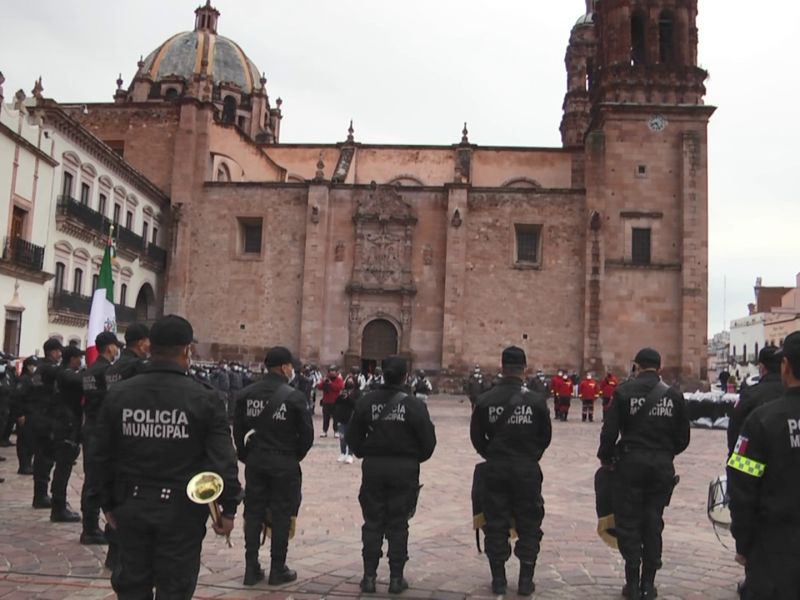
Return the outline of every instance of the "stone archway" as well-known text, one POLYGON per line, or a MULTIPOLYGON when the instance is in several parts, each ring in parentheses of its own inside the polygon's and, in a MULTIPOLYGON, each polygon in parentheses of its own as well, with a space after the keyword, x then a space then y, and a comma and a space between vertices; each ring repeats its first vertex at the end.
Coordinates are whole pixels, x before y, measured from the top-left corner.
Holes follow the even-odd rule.
POLYGON ((399 347, 399 338, 398 331, 394 324, 390 321, 385 319, 376 319, 369 322, 365 327, 362 334, 361 353, 362 367, 367 365, 374 366, 380 365, 387 357, 398 353, 399 347))
POLYGON ((157 310, 155 293, 152 287, 149 283, 144 283, 141 288, 137 296, 135 308, 136 310, 136 321, 140 323, 156 321, 157 315, 157 310))

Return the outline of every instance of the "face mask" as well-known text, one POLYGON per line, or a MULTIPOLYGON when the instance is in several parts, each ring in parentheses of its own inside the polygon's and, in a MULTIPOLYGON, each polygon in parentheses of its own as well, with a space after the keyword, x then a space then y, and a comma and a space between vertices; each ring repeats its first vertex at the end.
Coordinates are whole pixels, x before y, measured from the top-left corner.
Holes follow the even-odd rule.
POLYGON ((296 373, 294 367, 291 371, 291 375, 290 376, 289 381, 292 382, 294 381, 296 377, 296 373))
POLYGON ((81 358, 80 368, 82 369, 86 367, 86 365, 85 358, 81 358))
POLYGON ((6 365, 0 365, 0 374, 4 374, 6 370, 6 365))

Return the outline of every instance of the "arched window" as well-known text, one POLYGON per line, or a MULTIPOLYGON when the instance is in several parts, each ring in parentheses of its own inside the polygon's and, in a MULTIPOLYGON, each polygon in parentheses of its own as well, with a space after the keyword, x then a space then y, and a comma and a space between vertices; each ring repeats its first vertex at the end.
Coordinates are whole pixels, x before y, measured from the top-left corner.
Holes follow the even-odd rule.
POLYGON ((74 272, 73 293, 77 294, 81 294, 82 290, 83 270, 77 267, 74 272))
POLYGON ((122 306, 126 306, 127 292, 127 287, 129 287, 125 284, 121 285, 120 293, 120 297, 119 304, 122 306))
POLYGON ((635 66, 644 65, 646 60, 646 19, 642 12, 636 11, 631 18, 631 64, 635 66))
POLYGON ((228 123, 234 123, 235 121, 237 105, 236 100, 233 96, 229 95, 224 98, 223 105, 223 111, 222 118, 223 122, 228 123))
POLYGON ((745 344, 743 345, 742 362, 745 363, 747 362, 747 345, 745 344))
POLYGON ((217 176, 217 182, 229 182, 231 179, 229 171, 226 165, 220 164, 218 169, 217 176))
POLYGON ((667 64, 671 63, 675 61, 675 19, 673 14, 669 11, 663 11, 659 18, 659 44, 660 62, 667 64))
POLYGON ((61 262, 56 262, 55 276, 54 289, 56 293, 60 293, 64 289, 65 277, 65 264, 61 262))
POLYGON ((755 359, 754 363, 755 362, 757 365, 759 358, 759 345, 756 341, 754 349, 755 359))
POLYGON ((92 296, 97 289, 97 288, 99 281, 99 276, 98 274, 94 274, 92 278, 92 296))
POLYGON ((165 98, 166 100, 172 102, 176 101, 178 97, 178 91, 174 88, 170 88, 166 91, 165 98))

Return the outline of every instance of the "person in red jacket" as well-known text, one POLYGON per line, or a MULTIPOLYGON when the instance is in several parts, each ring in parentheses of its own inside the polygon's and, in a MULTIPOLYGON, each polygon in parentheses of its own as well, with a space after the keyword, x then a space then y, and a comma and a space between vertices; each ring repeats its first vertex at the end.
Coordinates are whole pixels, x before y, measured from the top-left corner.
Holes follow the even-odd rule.
POLYGON ((554 406, 554 412, 556 419, 560 419, 560 399, 559 388, 560 384, 563 380, 563 371, 558 371, 557 375, 551 379, 550 386, 549 385, 550 392, 553 398, 554 406))
POLYGON ((339 373, 338 367, 334 365, 329 368, 328 375, 319 384, 317 388, 323 392, 321 403, 323 415, 323 431, 320 437, 324 438, 328 436, 328 428, 331 420, 333 419, 333 430, 338 438, 337 426, 334 415, 335 406, 336 402, 344 388, 344 380, 339 373))
POLYGON ((597 381, 592 378, 592 373, 587 373, 586 378, 580 382, 578 391, 582 404, 582 422, 593 422, 594 410, 594 405, 596 400, 600 395, 600 386, 597 381))
POLYGON ((560 420, 566 422, 568 418, 572 396, 574 391, 574 385, 566 372, 564 372, 562 378, 557 387, 559 395, 560 413, 560 420))
POLYGON ((600 385, 602 400, 602 405, 604 420, 606 412, 609 410, 614 392, 619 385, 619 381, 612 373, 611 368, 609 368, 605 377, 601 381, 600 385))

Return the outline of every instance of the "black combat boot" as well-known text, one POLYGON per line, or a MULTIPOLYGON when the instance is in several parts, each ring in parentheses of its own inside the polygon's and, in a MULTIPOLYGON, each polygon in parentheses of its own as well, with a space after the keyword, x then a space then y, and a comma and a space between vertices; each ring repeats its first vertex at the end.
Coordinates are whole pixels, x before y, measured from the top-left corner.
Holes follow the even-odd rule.
POLYGON ((32 505, 34 509, 48 509, 52 508, 52 502, 50 497, 47 493, 47 482, 34 482, 34 492, 32 505))
POLYGON ((54 502, 51 509, 50 521, 55 522, 80 522, 81 520, 80 514, 72 510, 68 503, 54 502))
POLYGON ((98 517, 84 515, 83 522, 83 529, 80 538, 80 543, 83 545, 106 545, 108 542, 102 529, 100 529, 98 522, 98 517))
POLYGON ((535 584, 533 580, 535 567, 535 563, 520 562, 520 571, 518 585, 518 595, 523 596, 531 596, 535 591, 535 584))
POLYGON ((243 585, 248 586, 253 586, 265 579, 265 572, 258 561, 246 560, 246 569, 243 581, 243 585))
POLYGON ((490 561, 490 566, 492 577, 492 582, 491 584, 493 595, 504 595, 507 590, 507 583, 505 567, 505 563, 501 561, 490 561))
POLYGON ((277 563, 273 562, 271 566, 270 576, 269 574, 268 584, 272 586, 277 586, 292 582, 294 582, 297 578, 297 573, 294 571, 289 569, 284 562, 277 563))
POLYGON ((647 566, 643 566, 641 582, 641 599, 652 600, 657 598, 657 590, 654 584, 657 570, 647 566))
POLYGON ((622 592, 622 596, 627 600, 640 600, 640 583, 639 579, 640 573, 640 569, 638 564, 625 564, 626 583, 622 592))
POLYGON ((379 561, 371 559, 364 559, 364 575, 362 580, 360 583, 360 588, 363 594, 372 594, 376 593, 377 571, 379 561))
POLYGON ((408 589, 409 585, 407 581, 404 577, 404 564, 390 564, 390 582, 388 592, 393 595, 400 594, 408 589))
POLYGON ((33 468, 30 464, 26 466, 20 466, 17 472, 17 474, 24 475, 33 475, 33 468))
POLYGON ((589 422, 593 422, 593 414, 591 413, 589 413, 588 418, 589 422))

